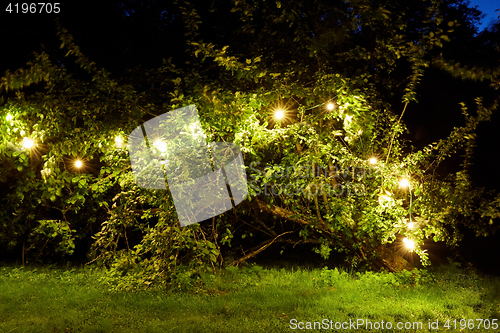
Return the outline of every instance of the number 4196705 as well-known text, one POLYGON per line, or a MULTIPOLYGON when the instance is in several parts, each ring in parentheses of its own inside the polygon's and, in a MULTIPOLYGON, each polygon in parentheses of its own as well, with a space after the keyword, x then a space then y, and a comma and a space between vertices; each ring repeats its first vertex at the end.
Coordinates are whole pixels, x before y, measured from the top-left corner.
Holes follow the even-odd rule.
POLYGON ((16 14, 21 13, 33 13, 31 14, 40 13, 38 14, 45 13, 56 13, 54 14, 60 13, 60 6, 59 8, 60 3, 9 3, 5 11, 7 12, 16 14))

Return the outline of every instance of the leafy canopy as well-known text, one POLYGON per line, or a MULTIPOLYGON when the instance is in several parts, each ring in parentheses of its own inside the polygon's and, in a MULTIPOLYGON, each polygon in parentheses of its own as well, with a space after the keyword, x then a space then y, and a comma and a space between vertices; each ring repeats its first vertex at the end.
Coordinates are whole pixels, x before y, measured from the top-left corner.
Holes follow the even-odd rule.
MULTIPOLYGON (((455 28, 471 22, 448 18, 453 2, 427 1, 400 2, 396 1, 233 1, 203 2, 174 1, 169 7, 172 25, 182 33, 186 53, 182 62, 165 59, 160 67, 151 69, 134 68, 117 78, 86 57, 67 30, 59 24, 58 33, 65 56, 79 66, 74 74, 44 53, 36 53, 26 68, 6 72, 0 83, 2 117, 0 121, 1 171, 0 246, 33 261, 71 254, 81 246, 94 262, 109 265, 109 279, 122 288, 140 288, 158 282, 175 287, 195 270, 208 266, 239 264, 275 244, 316 244, 315 251, 326 258, 333 251, 343 252, 351 265, 367 264, 377 257, 387 258, 387 244, 410 244, 425 265, 429 258, 423 247, 426 238, 456 244, 461 238, 458 226, 464 224, 483 236, 496 231, 500 197, 487 197, 482 189, 473 188, 467 173, 478 123, 488 121, 498 102, 485 105, 478 96, 472 112, 462 104, 465 123, 440 141, 413 152, 402 138, 406 130, 403 116, 408 103, 415 103, 417 88, 426 68, 436 64, 451 73, 491 82, 493 89, 498 89, 498 67, 467 68, 442 55, 449 43, 454 46, 455 28), (131 172, 125 138, 132 129, 150 118, 191 103, 197 106, 208 141, 232 141, 241 146, 247 168, 249 192, 248 200, 231 211, 202 223, 180 229, 170 192, 138 188, 131 172), (462 170, 443 179, 434 172, 442 160, 458 152, 466 152, 462 170), (389 102, 393 96, 400 96, 405 109, 394 109, 389 102), (33 139, 34 148, 23 148, 23 138, 33 139), (272 116, 279 108, 285 113, 281 120, 272 116), (409 182, 407 188, 399 185, 403 178, 409 182)), ((141 3, 123 2, 129 14, 141 3)), ((384 260, 387 269, 398 269, 384 260)))

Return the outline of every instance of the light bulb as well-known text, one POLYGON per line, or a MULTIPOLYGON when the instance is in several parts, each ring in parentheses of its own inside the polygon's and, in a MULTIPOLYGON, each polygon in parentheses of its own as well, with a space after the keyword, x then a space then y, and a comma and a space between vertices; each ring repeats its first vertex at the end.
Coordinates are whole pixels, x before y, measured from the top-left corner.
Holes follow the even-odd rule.
POLYGON ((334 109, 334 104, 332 103, 328 103, 327 105, 327 109, 331 111, 332 110, 334 109))
POLYGON ((415 243, 414 241, 409 239, 405 237, 403 240, 403 241, 405 245, 410 251, 414 249, 415 247, 415 243))
POLYGON ((30 149, 34 146, 34 142, 31 138, 25 137, 24 139, 23 137, 22 146, 26 149, 30 149))
POLYGON ((76 160, 74 164, 76 166, 74 167, 81 168, 83 164, 80 160, 76 160))
POLYGON ((409 187, 410 184, 408 179, 404 178, 402 179, 401 179, 399 183, 399 187, 404 188, 409 187))
POLYGON ((159 139, 154 142, 154 146, 162 153, 167 151, 167 146, 165 142, 164 142, 160 139, 159 139))
POLYGON ((120 136, 116 136, 115 138, 115 142, 118 146, 119 145, 123 144, 123 140, 120 136))
POLYGON ((407 226, 408 226, 408 229, 413 229, 415 227, 414 222, 409 222, 407 226))
POLYGON ((373 165, 374 165, 378 162, 377 158, 373 157, 369 159, 369 163, 373 165))
POLYGON ((280 109, 275 112, 274 116, 277 120, 281 120, 284 116, 284 111, 280 109))

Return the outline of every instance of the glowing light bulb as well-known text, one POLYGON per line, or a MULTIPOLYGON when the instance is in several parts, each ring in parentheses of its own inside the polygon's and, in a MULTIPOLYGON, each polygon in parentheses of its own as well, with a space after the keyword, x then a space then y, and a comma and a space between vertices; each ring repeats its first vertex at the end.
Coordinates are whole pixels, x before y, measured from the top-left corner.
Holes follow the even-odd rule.
POLYGON ((332 110, 334 109, 334 104, 332 103, 328 103, 327 105, 327 109, 331 111, 332 110))
POLYGON ((25 137, 24 139, 23 137, 22 146, 26 149, 30 149, 34 146, 34 142, 31 138, 25 137))
POLYGON ((414 222, 411 222, 407 224, 409 230, 410 229, 414 229, 415 225, 414 222))
POLYGON ((76 168, 81 168, 83 164, 80 160, 76 160, 74 164, 76 168))
POLYGON ((408 179, 404 178, 402 179, 401 179, 399 183, 399 187, 404 188, 409 187, 410 184, 408 179))
POLYGON ((164 142, 160 139, 159 139, 154 142, 154 146, 162 153, 167 151, 167 146, 165 142, 164 142))
POLYGON ((280 109, 276 111, 274 115, 274 116, 277 120, 281 120, 284 116, 285 115, 283 110, 280 109))
POLYGON ((116 135, 114 142, 115 140, 115 146, 118 148, 122 148, 124 143, 124 142, 120 135, 118 135, 117 137, 116 135))
POLYGON ((414 241, 409 239, 405 237, 403 240, 404 243, 407 248, 411 251, 415 248, 415 243, 414 241))
POLYGON ((373 157, 372 156, 369 160, 369 163, 373 165, 374 165, 378 162, 377 158, 373 157))

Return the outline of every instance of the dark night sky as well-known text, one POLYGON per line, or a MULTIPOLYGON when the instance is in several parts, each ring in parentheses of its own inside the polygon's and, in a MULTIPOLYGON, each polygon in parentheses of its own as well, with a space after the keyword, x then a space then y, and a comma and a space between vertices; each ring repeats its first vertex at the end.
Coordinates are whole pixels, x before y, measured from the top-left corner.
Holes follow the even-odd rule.
POLYGON ((496 9, 500 9, 500 2, 497 0, 470 0, 471 7, 475 6, 486 15, 483 19, 481 24, 480 29, 481 30, 485 28, 493 21, 497 20, 499 12, 495 12, 496 9))

